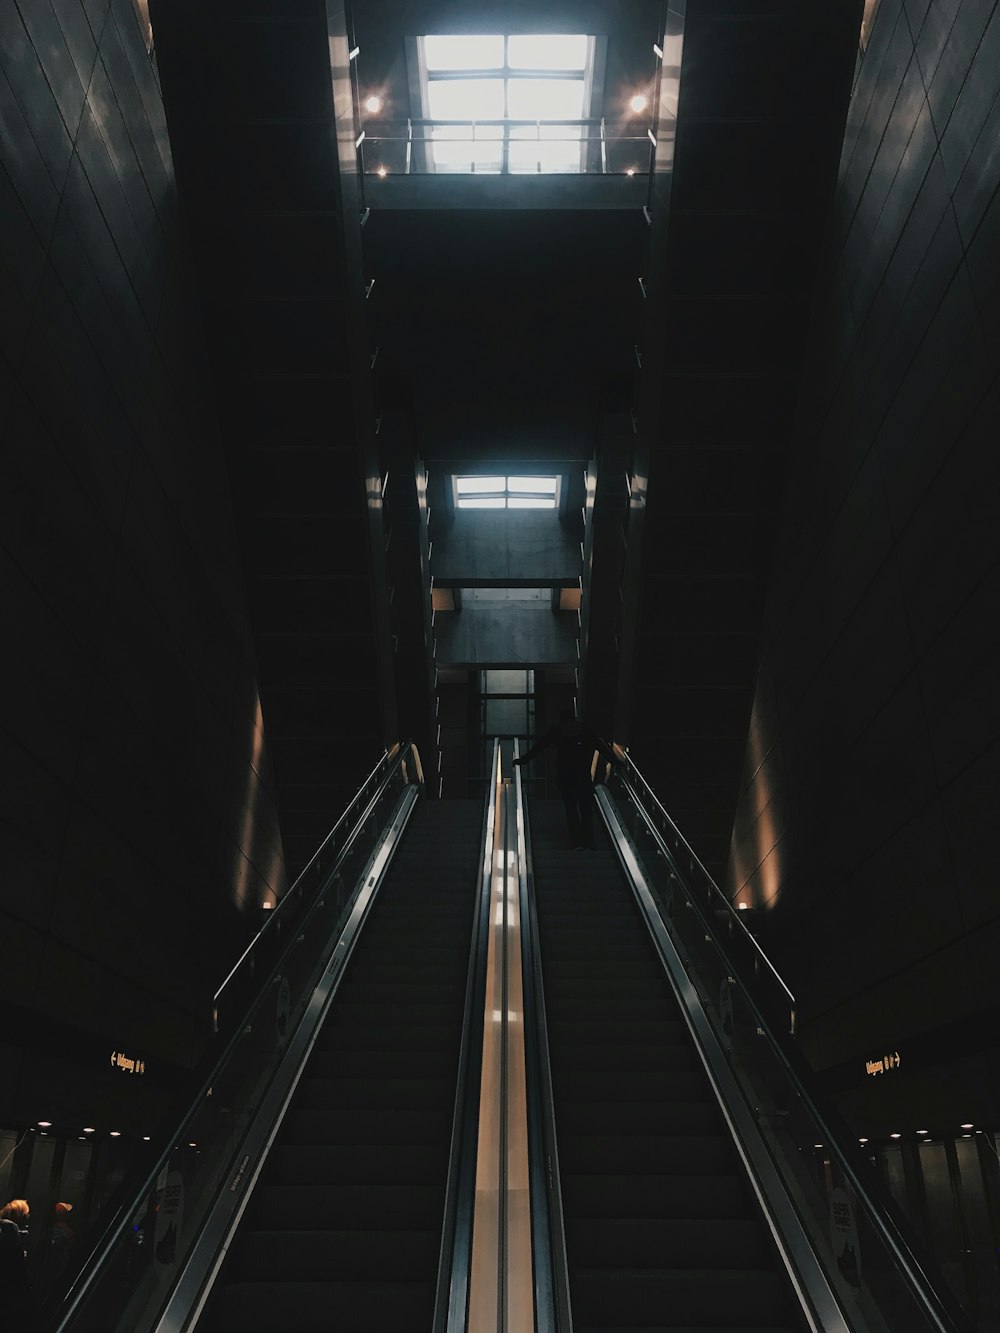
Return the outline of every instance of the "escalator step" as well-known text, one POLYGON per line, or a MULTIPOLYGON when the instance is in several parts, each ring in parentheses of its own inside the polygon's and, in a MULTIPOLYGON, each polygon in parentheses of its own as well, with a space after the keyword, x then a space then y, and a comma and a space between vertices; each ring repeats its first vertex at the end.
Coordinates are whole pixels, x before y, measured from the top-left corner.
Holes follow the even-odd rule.
POLYGON ((653 1136, 604 1134, 580 1136, 562 1136, 559 1141, 560 1164, 567 1173, 585 1175, 588 1169, 596 1167, 599 1173, 673 1175, 703 1174, 707 1176, 729 1175, 735 1171, 735 1154, 731 1143, 725 1136, 653 1136))
POLYGON ((405 1124, 400 1126, 399 1142, 395 1144, 363 1145, 283 1145, 274 1149, 268 1160, 266 1178, 288 1186, 334 1181, 340 1184, 434 1184, 442 1179, 448 1164, 447 1148, 443 1145, 413 1145, 406 1140, 405 1124))
MULTIPOLYGON (((307 1110, 293 1106, 282 1125, 281 1142, 289 1144, 366 1144, 392 1142, 399 1135, 399 1111, 393 1107, 368 1107, 361 1114, 355 1109, 348 1110, 342 1107, 320 1110, 307 1110)), ((452 1107, 437 1106, 428 1108, 410 1108, 406 1114, 406 1137, 408 1142, 431 1144, 447 1140, 451 1126, 452 1107)))
POLYGON ((564 1207, 570 1216, 576 1218, 667 1218, 735 1219, 749 1216, 747 1193, 742 1180, 738 1175, 641 1175, 610 1173, 603 1174, 564 1174, 562 1181, 564 1207))
POLYGON ((744 1330, 781 1323, 785 1310, 785 1288, 777 1273, 760 1270, 738 1270, 718 1269, 710 1271, 640 1270, 631 1268, 616 1270, 576 1270, 573 1275, 574 1299, 586 1307, 588 1322, 612 1324, 627 1308, 630 1322, 651 1324, 669 1310, 672 1323, 698 1326, 728 1324, 744 1330))
POLYGON ((401 1078, 369 1077, 353 1079, 343 1078, 307 1078, 302 1079, 296 1094, 297 1105, 303 1109, 397 1107, 404 1111, 411 1107, 431 1107, 444 1104, 449 1106, 454 1093, 453 1081, 443 1078, 401 1078))
POLYGON ((247 1213, 251 1225, 263 1225, 275 1230, 341 1230, 354 1229, 376 1232, 381 1228, 421 1230, 440 1225, 444 1194, 444 1180, 436 1185, 401 1185, 324 1183, 299 1185, 259 1183, 247 1213))
POLYGON ((704 1099, 704 1088, 701 1099, 695 1098, 687 1101, 655 1102, 619 1102, 586 1098, 560 1102, 557 1123, 562 1133, 577 1134, 615 1132, 623 1135, 660 1133, 667 1134, 686 1133, 699 1134, 708 1132, 723 1121, 715 1104, 704 1099))
POLYGON ((567 1238, 577 1263, 582 1269, 623 1268, 719 1269, 736 1267, 763 1268, 771 1261, 770 1239, 761 1224, 754 1219, 588 1219, 569 1222, 567 1238))
POLYGON ((335 1281, 280 1283, 242 1282, 227 1284, 216 1306, 213 1328, 218 1333, 274 1333, 276 1329, 298 1333, 329 1333, 333 1330, 342 1330, 346 1333, 400 1333, 401 1329, 429 1329, 433 1316, 434 1282, 382 1281, 339 1282, 335 1281))
POLYGON ((394 1276, 401 1281, 424 1281, 437 1263, 440 1240, 434 1232, 381 1230, 374 1232, 356 1230, 304 1231, 254 1230, 241 1237, 234 1249, 231 1261, 235 1279, 251 1282, 266 1274, 270 1280, 284 1283, 321 1280, 380 1281, 385 1265, 385 1251, 392 1250, 394 1276))

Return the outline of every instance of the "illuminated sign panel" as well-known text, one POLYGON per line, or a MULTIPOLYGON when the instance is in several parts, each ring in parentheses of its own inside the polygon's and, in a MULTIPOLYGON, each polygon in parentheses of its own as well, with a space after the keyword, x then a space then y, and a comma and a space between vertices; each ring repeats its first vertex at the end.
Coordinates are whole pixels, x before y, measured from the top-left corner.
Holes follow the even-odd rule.
POLYGON ((867 1075, 871 1077, 877 1077, 885 1073, 899 1070, 901 1065, 901 1057, 899 1052, 895 1051, 883 1055, 876 1059, 870 1059, 866 1061, 865 1067, 867 1075))
POLYGON ((146 1068, 144 1060, 128 1055, 121 1051, 116 1050, 111 1053, 111 1067, 131 1075, 141 1075, 145 1073, 146 1068))

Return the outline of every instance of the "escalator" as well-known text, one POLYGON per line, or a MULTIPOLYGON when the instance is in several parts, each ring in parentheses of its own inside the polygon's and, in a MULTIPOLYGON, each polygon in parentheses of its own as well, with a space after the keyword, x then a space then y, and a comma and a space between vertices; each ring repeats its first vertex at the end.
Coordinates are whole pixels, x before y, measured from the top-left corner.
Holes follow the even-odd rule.
POLYGON ((483 813, 477 801, 419 803, 347 966, 346 973, 307 1064, 198 1327, 204 1333, 260 1333, 286 1327, 300 1333, 403 1333, 430 1328, 433 1316, 483 813))
POLYGON ((575 1333, 606 1333, 626 1327, 654 1333, 698 1328, 727 1333, 748 1329, 785 1333, 805 1329, 798 1306, 639 911, 603 829, 593 851, 569 850, 561 803, 535 800, 530 807, 531 842, 558 1146, 566 1253, 575 1333))
POLYGON ((632 765, 596 798, 601 813, 595 850, 569 850, 560 803, 525 800, 520 776, 496 743, 486 802, 425 801, 419 757, 412 745, 389 750, 212 1000, 217 1041, 195 1074, 195 1094, 161 1136, 70 1280, 44 1333, 414 1333, 896 1333, 957 1333, 965 1327, 903 1224, 877 1187, 786 1036, 793 998, 730 908, 720 936, 721 895, 632 765))

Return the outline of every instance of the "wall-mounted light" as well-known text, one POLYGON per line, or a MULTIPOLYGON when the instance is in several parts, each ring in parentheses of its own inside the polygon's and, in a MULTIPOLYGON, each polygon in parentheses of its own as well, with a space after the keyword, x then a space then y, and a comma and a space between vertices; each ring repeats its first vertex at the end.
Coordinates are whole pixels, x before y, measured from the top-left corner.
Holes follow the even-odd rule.
POLYGON ((377 95, 373 94, 367 98, 364 104, 367 111, 371 114, 375 115, 381 111, 383 104, 382 99, 377 95))
POLYGON ((645 110, 648 104, 648 99, 643 93, 637 93, 630 98, 629 106, 631 111, 635 114, 639 114, 645 110))

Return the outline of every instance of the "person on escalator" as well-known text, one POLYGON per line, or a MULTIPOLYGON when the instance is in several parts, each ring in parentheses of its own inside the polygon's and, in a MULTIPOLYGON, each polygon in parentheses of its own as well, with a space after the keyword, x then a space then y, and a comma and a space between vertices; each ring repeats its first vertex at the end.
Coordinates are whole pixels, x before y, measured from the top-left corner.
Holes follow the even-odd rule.
POLYGON ((616 763, 615 755, 594 732, 576 717, 573 708, 563 708, 558 721, 514 763, 520 766, 552 746, 556 746, 556 774, 557 786, 564 804, 571 848, 593 848, 593 785, 591 773, 593 755, 596 749, 609 763, 616 763))

